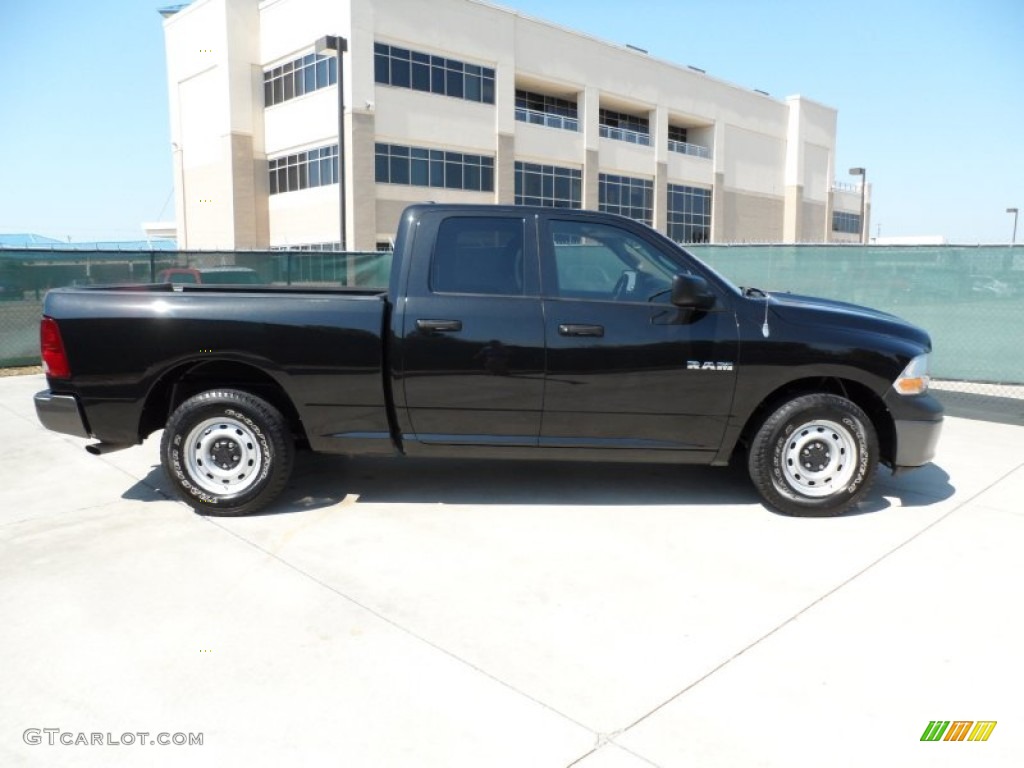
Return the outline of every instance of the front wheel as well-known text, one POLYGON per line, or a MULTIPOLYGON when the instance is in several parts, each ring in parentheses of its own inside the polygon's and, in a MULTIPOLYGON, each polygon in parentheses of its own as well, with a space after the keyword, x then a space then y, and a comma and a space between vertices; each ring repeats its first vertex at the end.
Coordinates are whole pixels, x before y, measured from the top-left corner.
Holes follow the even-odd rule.
POLYGON ((167 422, 161 443, 162 464, 177 494, 196 510, 204 514, 222 516, 237 516, 250 513, 268 504, 283 490, 293 467, 294 447, 285 420, 276 408, 259 397, 238 390, 210 390, 188 399, 177 408, 167 422))
POLYGON ((752 481, 765 502, 787 515, 820 516, 837 515, 858 503, 870 487, 878 465, 878 442, 874 426, 864 411, 848 399, 836 395, 820 393, 799 396, 783 404, 764 420, 750 445, 748 467, 752 481))

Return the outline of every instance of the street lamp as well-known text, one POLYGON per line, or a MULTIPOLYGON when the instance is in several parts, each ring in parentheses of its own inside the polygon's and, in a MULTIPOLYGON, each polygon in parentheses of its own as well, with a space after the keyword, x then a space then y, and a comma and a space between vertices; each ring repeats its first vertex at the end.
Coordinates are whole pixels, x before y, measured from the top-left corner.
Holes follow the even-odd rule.
POLYGON ((866 221, 866 168, 862 167, 849 168, 849 175, 862 176, 861 189, 861 225, 860 240, 862 244, 866 243, 867 222, 866 221))
POLYGON ((340 247, 342 252, 347 251, 346 222, 345 161, 345 132, 344 117, 345 111, 343 55, 348 49, 346 38, 332 35, 328 35, 318 39, 315 44, 315 53, 322 56, 331 51, 336 56, 337 66, 338 122, 338 151, 340 223, 340 247))
POLYGON ((1017 229, 1018 211, 1018 207, 1011 207, 1006 209, 1006 213, 1012 213, 1014 218, 1013 233, 1012 237, 1011 244, 1015 244, 1016 233, 1017 229))

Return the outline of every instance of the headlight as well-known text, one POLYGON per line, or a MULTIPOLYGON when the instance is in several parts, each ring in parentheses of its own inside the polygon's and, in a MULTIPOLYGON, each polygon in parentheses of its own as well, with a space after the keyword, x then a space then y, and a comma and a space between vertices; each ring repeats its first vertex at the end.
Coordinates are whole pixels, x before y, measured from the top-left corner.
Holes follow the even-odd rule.
POLYGON ((924 354, 913 358, 893 384, 894 389, 901 395, 916 395, 925 393, 928 388, 930 379, 929 370, 929 354, 924 354))

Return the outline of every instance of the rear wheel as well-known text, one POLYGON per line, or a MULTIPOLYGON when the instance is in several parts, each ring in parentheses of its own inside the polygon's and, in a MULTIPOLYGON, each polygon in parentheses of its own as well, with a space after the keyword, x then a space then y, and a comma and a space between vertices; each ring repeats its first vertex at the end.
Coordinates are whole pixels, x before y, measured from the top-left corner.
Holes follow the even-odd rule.
POLYGON ((783 404, 767 417, 757 431, 750 447, 748 465, 750 476, 765 502, 776 509, 789 515, 812 516, 837 515, 855 505, 869 489, 877 468, 878 458, 878 442, 874 426, 864 411, 848 399, 836 395, 820 393, 799 396, 783 404))
POLYGON ((165 428, 161 444, 162 464, 177 494, 199 512, 210 515, 227 516, 244 515, 265 506, 277 496, 285 486, 292 468, 294 448, 285 420, 276 408, 259 397, 238 390, 212 390, 197 395, 185 401, 172 414, 165 428))

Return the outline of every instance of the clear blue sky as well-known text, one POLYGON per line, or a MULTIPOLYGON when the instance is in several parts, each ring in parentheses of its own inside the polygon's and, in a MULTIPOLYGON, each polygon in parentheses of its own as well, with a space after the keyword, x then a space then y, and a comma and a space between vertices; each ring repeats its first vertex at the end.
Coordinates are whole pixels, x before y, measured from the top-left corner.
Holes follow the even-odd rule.
MULTIPOLYGON (((863 0, 843 3, 788 0, 636 0, 630 4, 605 0, 506 0, 505 6, 611 41, 636 45, 663 59, 704 68, 712 76, 782 97, 798 93, 839 109, 836 168, 842 181, 849 166, 866 166, 874 188, 873 237, 880 223, 882 236, 940 234, 958 242, 1007 242, 1013 224, 1006 207, 1024 207, 1024 0, 863 0)), ((0 5, 0 54, 4 65, 0 103, 0 232, 29 232, 79 240, 140 238, 142 221, 173 218, 172 181, 161 18, 155 9, 170 3, 147 0, 1 0, 0 5)))

